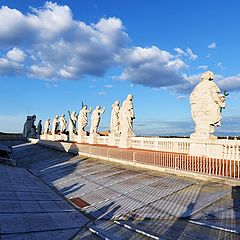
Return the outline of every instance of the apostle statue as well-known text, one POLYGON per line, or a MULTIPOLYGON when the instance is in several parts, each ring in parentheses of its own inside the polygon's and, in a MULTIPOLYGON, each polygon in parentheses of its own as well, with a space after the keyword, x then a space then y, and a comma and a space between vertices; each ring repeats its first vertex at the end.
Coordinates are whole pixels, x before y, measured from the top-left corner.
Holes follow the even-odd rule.
POLYGON ((105 111, 105 108, 101 108, 100 106, 97 106, 95 110, 92 112, 91 121, 90 135, 97 135, 97 130, 100 123, 100 119, 101 113, 102 115, 105 111))
POLYGON ((42 133, 42 120, 39 120, 37 127, 37 133, 39 137, 42 133))
POLYGON ((23 135, 26 137, 35 138, 37 137, 37 131, 36 131, 37 129, 35 125, 36 117, 36 115, 32 115, 34 116, 27 116, 27 119, 24 125, 23 135))
POLYGON ((68 111, 69 115, 69 134, 77 134, 76 127, 77 119, 77 115, 75 111, 71 111, 73 112, 71 114, 70 111, 68 111))
POLYGON ((222 109, 225 108, 225 98, 228 94, 222 94, 217 84, 213 82, 214 74, 210 71, 206 71, 208 72, 203 73, 200 81, 197 85, 193 91, 190 96, 191 111, 193 120, 195 124, 195 132, 191 136, 191 138, 212 139, 217 139, 213 134, 215 129, 213 128, 216 126, 220 126, 222 117, 221 118, 222 109))
POLYGON ((120 122, 119 115, 120 109, 119 102, 118 100, 113 103, 115 104, 112 104, 111 120, 110 125, 110 130, 111 134, 116 135, 118 135, 120 132, 120 122))
POLYGON ((85 127, 87 126, 88 122, 88 113, 91 113, 92 109, 91 107, 88 111, 86 104, 85 106, 84 104, 83 106, 79 113, 78 118, 78 135, 86 135, 85 127))
POLYGON ((124 100, 120 109, 119 115, 120 121, 120 127, 121 137, 127 138, 130 137, 134 136, 133 125, 133 121, 135 118, 135 116, 133 108, 133 97, 132 95, 128 95, 128 97, 124 100))
POLYGON ((57 114, 53 120, 52 127, 52 135, 56 134, 58 129, 59 123, 59 117, 57 114))
POLYGON ((49 134, 50 130, 50 118, 49 118, 45 121, 44 126, 44 134, 49 134))
POLYGON ((63 115, 61 116, 59 122, 60 120, 60 132, 61 134, 65 134, 66 132, 67 126, 67 122, 65 118, 65 114, 61 114, 63 115))

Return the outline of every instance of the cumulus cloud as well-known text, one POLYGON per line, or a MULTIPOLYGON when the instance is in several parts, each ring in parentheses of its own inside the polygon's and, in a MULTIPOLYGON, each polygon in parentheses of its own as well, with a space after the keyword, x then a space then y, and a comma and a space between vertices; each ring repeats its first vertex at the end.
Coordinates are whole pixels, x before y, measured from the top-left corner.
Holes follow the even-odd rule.
MULTIPOLYGON (((80 79, 86 75, 103 76, 108 69, 114 64, 115 55, 119 53, 126 44, 128 40, 128 35, 124 32, 124 28, 120 19, 116 18, 102 18, 97 23, 87 25, 86 23, 73 19, 72 12, 68 6, 61 6, 55 3, 47 2, 42 9, 32 9, 32 13, 22 14, 20 11, 3 6, 0 10, 0 50, 4 51, 7 47, 13 49, 6 54, 9 61, 21 62, 25 60, 26 64, 24 71, 33 77, 47 79, 56 79, 60 78, 67 79, 80 79)), ((4 72, 7 74, 7 68, 4 67, 4 72)), ((0 72, 3 72, 1 68, 0 72)))
POLYGON ((21 49, 14 47, 12 50, 8 51, 6 55, 8 59, 13 61, 16 62, 23 62, 25 57, 25 55, 23 51, 21 49))
POLYGON ((189 60, 194 61, 198 58, 197 54, 194 54, 192 50, 189 48, 185 49, 187 50, 185 51, 180 48, 174 48, 174 49, 177 53, 179 57, 185 57, 189 60))
POLYGON ((220 69, 224 70, 225 69, 224 65, 220 62, 218 62, 217 65, 220 69))
POLYGON ((187 55, 189 59, 194 61, 199 57, 195 54, 194 54, 190 48, 187 48, 187 55))
MULTIPOLYGON (((214 82, 216 82, 219 87, 222 91, 226 90, 228 92, 232 92, 239 91, 240 87, 240 75, 225 77, 221 75, 215 75, 214 78, 214 82)), ((179 93, 184 94, 189 94, 199 82, 201 77, 202 73, 201 74, 197 74, 189 75, 183 74, 183 77, 184 81, 180 84, 173 87, 173 90, 179 93)))
POLYGON ((151 87, 159 87, 175 85, 183 80, 180 73, 182 69, 186 68, 188 66, 180 59, 166 51, 162 50, 155 46, 151 46, 153 47, 147 48, 136 47, 129 49, 125 49, 121 54, 118 59, 121 64, 125 65, 125 69, 121 75, 118 79, 123 80, 129 80, 134 84, 138 84, 151 87))
POLYGON ((206 65, 201 65, 196 68, 202 70, 207 70, 208 68, 208 66, 206 65))
POLYGON ((216 44, 217 43, 213 42, 212 43, 208 45, 208 48, 212 49, 216 48, 216 44))
MULTIPOLYGON (((129 38, 121 20, 115 17, 103 18, 95 23, 87 24, 82 21, 74 19, 70 8, 65 5, 60 5, 50 2, 46 2, 42 8, 31 8, 31 12, 24 14, 16 9, 12 9, 6 6, 0 7, 0 75, 9 75, 24 74, 31 77, 53 81, 60 79, 74 79, 79 80, 88 75, 102 77, 112 67, 119 67, 123 71, 114 79, 131 81, 129 82, 134 85, 141 85, 154 88, 169 87, 173 88, 176 92, 188 93, 195 85, 199 81, 200 75, 186 75, 188 61, 194 61, 199 57, 189 47, 185 50, 176 47, 174 54, 168 51, 163 50, 156 46, 148 47, 129 47, 128 42, 129 38)), ((240 89, 239 76, 225 77, 218 77, 219 84, 231 92, 240 89)), ((205 70, 208 66, 199 66, 197 69, 205 70)), ((217 47, 215 43, 210 43, 209 48, 217 47)), ((105 89, 111 86, 104 86, 105 89)), ((217 66, 221 67, 220 62, 217 66)))
POLYGON ((185 56, 186 55, 185 51, 180 48, 174 48, 174 49, 178 54, 180 56, 185 56))

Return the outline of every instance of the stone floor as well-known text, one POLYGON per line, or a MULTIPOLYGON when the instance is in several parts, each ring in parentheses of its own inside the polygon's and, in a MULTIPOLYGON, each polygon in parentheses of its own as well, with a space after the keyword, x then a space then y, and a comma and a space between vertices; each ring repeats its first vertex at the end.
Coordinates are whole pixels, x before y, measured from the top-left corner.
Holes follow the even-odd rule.
POLYGON ((0 166, 0 239, 115 239, 227 239, 240 239, 240 188, 228 186, 219 181, 205 181, 174 175, 135 168, 100 160, 77 156, 32 144, 23 144, 13 148, 18 168, 0 166), (81 205, 78 209, 68 202, 77 198, 81 205))

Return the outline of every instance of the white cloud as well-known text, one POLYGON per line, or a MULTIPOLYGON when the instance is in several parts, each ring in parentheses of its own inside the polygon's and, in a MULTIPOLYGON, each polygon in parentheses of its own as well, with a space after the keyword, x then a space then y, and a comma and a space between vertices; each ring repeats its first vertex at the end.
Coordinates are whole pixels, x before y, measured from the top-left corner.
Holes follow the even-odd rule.
POLYGON ((113 88, 113 85, 107 84, 108 85, 104 85, 104 88, 113 88))
POLYGON ((161 50, 155 46, 150 47, 152 48, 146 48, 136 47, 129 49, 125 49, 121 54, 118 59, 121 63, 125 65, 125 69, 121 75, 118 79, 123 80, 128 80, 135 84, 138 84, 151 87, 160 87, 174 85, 182 81, 181 70, 188 66, 180 59, 166 51, 161 50))
POLYGON ((95 24, 87 24, 78 20, 74 20, 69 6, 61 6, 55 3, 47 2, 42 9, 32 9, 32 13, 22 14, 20 11, 3 6, 0 10, 0 51, 4 52, 5 48, 13 48, 7 54, 8 60, 20 62, 25 60, 25 72, 33 77, 47 79, 80 79, 86 75, 103 76, 110 67, 116 64, 114 61, 115 57, 127 43, 128 37, 124 30, 121 20, 117 18, 102 18, 95 24))
POLYGON ((97 95, 101 96, 106 95, 106 92, 102 91, 101 91, 97 93, 99 94, 97 95))
POLYGON ((208 68, 208 66, 206 65, 201 65, 196 68, 202 70, 207 70, 208 68))
POLYGON ((185 51, 180 48, 174 48, 174 49, 178 54, 180 56, 184 56, 187 54, 184 52, 185 51))
POLYGON ((195 54, 194 54, 190 48, 187 48, 187 55, 189 59, 194 61, 199 57, 195 54))
MULTIPOLYGON (((221 75, 215 75, 214 78, 214 82, 216 82, 219 87, 222 91, 226 90, 228 92, 240 91, 240 75, 225 77, 221 75)), ((184 79, 182 83, 178 85, 172 87, 173 90, 179 93, 188 94, 192 91, 195 86, 199 83, 202 73, 198 74, 195 74, 188 76, 185 74, 183 75, 183 79, 184 79)))
POLYGON ((216 44, 217 43, 213 42, 212 43, 208 45, 208 48, 212 49, 216 48, 216 44))
POLYGON ((23 51, 21 49, 14 47, 12 50, 8 51, 6 55, 8 59, 16 62, 23 62, 25 57, 25 55, 23 51))
POLYGON ((24 71, 24 65, 20 63, 13 61, 9 60, 11 59, 5 58, 0 58, 0 75, 7 75, 5 76, 9 75, 12 76, 10 75, 22 74, 24 71))
POLYGON ((220 62, 218 62, 217 65, 220 69, 224 70, 225 69, 224 65, 220 62))

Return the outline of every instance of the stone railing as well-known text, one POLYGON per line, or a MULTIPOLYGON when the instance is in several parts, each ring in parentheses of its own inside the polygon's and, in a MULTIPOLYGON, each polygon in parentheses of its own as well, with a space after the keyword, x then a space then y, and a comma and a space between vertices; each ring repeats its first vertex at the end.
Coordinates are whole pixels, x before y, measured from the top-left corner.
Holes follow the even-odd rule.
POLYGON ((34 143, 60 150, 74 153, 89 157, 94 157, 94 158, 112 161, 129 165, 137 166, 157 170, 170 170, 175 173, 183 173, 192 174, 189 176, 195 176, 199 175, 208 177, 211 176, 239 180, 240 178, 240 161, 229 159, 222 159, 199 156, 193 156, 182 153, 155 151, 147 151, 139 149, 127 149, 113 148, 108 146, 84 144, 79 143, 38 140, 30 140, 34 143))
MULTIPOLYGON (((131 143, 129 148, 147 150, 165 152, 187 154, 197 156, 202 156, 215 158, 222 159, 228 159, 240 161, 240 140, 234 140, 220 139, 213 142, 197 142, 192 143, 190 138, 181 138, 147 137, 133 137, 128 139, 131 143), (204 149, 205 154, 193 154, 191 151, 192 146, 196 149, 200 148, 204 149)), ((55 141, 83 143, 90 144, 114 146, 119 147, 120 145, 121 138, 117 137, 105 136, 98 136, 93 139, 89 136, 85 136, 81 137, 74 135, 70 137, 66 135, 59 135, 41 135, 41 140, 48 140, 55 141)))
POLYGON ((190 144, 190 140, 186 138, 161 138, 143 137, 136 137, 132 138, 132 146, 133 148, 150 150, 154 150, 168 152, 173 152, 184 153, 188 154, 189 152, 190 144))

